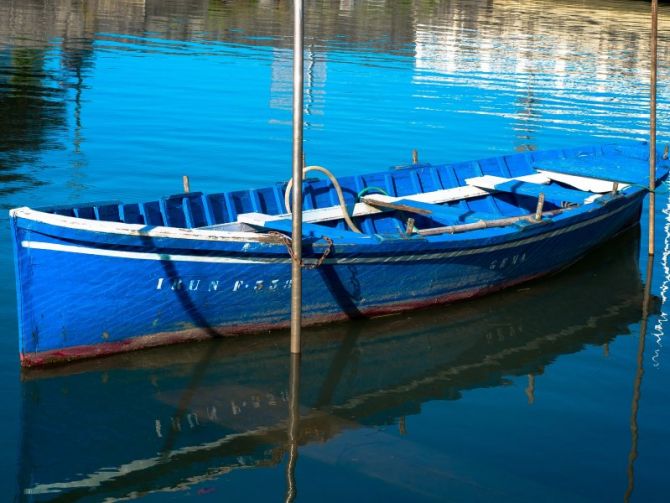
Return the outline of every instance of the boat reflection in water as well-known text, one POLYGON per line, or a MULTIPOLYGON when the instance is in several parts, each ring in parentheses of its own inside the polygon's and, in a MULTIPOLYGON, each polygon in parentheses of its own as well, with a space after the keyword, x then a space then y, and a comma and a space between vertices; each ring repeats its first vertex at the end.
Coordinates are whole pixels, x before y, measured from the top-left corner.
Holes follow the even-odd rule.
MULTIPOLYGON (((72 364, 66 367, 23 371, 23 411, 19 490, 21 499, 40 500, 63 496, 68 500, 83 496, 97 499, 131 497, 158 491, 185 489, 240 468, 275 466, 284 463, 288 449, 289 354, 287 337, 273 335, 182 345, 72 364)), ((638 267, 639 230, 632 230, 562 274, 481 300, 390 317, 306 330, 300 380, 300 427, 295 438, 298 445, 331 439, 347 428, 398 423, 402 429, 405 416, 419 413, 425 401, 457 399, 464 390, 502 385, 509 376, 538 374, 558 356, 576 352, 590 344, 603 345, 630 331, 628 327, 642 319, 643 286, 638 267)))

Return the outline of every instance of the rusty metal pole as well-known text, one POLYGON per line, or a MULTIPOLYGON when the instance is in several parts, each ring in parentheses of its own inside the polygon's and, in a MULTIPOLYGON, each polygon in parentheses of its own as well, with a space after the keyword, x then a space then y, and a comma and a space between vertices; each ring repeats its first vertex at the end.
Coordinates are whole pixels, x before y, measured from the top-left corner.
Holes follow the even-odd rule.
POLYGON ((651 54, 650 63, 650 128, 649 183, 649 234, 648 251, 649 255, 654 255, 655 241, 655 225, 654 221, 655 213, 655 178, 656 156, 656 103, 657 63, 657 42, 658 20, 658 0, 652 0, 651 5, 651 31, 650 50, 651 54))
POLYGON ((293 187, 292 196, 292 249, 293 253, 291 282, 291 335, 290 352, 298 355, 301 351, 302 291, 302 191, 303 169, 303 81, 304 77, 303 42, 304 33, 303 26, 303 0, 294 0, 294 50, 293 73, 293 139, 292 172, 293 187))

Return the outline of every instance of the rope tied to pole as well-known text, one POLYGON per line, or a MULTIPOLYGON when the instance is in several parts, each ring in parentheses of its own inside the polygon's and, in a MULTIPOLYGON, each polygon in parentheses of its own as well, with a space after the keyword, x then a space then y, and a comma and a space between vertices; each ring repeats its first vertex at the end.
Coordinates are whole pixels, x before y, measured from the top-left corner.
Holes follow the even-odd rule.
MULTIPOLYGON (((302 268, 309 269, 316 269, 320 267, 333 250, 334 244, 333 240, 326 236, 321 237, 327 244, 327 246, 320 258, 313 264, 305 264, 304 260, 300 259, 299 263, 302 268)), ((275 236, 286 246, 289 255, 294 263, 298 261, 293 251, 292 244, 293 241, 291 237, 276 231, 272 231, 267 234, 275 236)))

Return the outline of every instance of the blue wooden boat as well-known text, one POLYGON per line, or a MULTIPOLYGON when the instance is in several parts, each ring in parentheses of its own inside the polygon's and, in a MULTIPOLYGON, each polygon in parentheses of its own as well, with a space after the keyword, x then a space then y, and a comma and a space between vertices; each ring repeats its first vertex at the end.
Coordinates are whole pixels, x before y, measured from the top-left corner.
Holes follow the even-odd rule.
MULTIPOLYGON (((515 154, 476 161, 434 165, 415 164, 374 173, 331 179, 314 178, 304 181, 303 246, 303 313, 305 325, 373 316, 479 296, 560 270, 638 221, 648 185, 648 145, 636 143, 515 154)), ((262 188, 217 194, 183 193, 144 203, 109 202, 39 209, 21 208, 10 210, 16 258, 21 363, 26 367, 173 343, 287 327, 290 313, 290 216, 285 205, 286 182, 262 188)), ((658 152, 657 184, 667 176, 669 164, 658 152)))

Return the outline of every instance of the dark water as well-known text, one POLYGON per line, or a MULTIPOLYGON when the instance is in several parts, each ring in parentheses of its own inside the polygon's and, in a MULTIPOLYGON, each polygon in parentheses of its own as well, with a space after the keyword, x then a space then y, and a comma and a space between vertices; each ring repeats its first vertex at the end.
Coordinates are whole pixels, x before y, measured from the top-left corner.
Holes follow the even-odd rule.
MULTIPOLYGON (((475 302, 307 331, 302 366, 296 464, 291 459, 288 340, 285 333, 148 351, 42 371, 19 371, 14 281, 7 218, 3 217, 0 262, 1 389, 0 480, 5 498, 67 501, 183 498, 284 500, 290 486, 299 500, 586 501, 666 501, 670 496, 669 467, 670 375, 666 340, 670 204, 665 186, 657 202, 657 255, 647 279, 646 222, 561 275, 475 302)), ((291 3, 279 1, 172 0, 0 1, 0 9, 0 205, 4 208, 115 199, 142 200, 180 191, 182 174, 190 174, 193 190, 221 192, 286 179, 291 169, 291 3)), ((451 1, 307 0, 306 158, 343 175, 407 162, 414 147, 425 161, 459 160, 529 149, 575 146, 615 139, 645 139, 648 125, 648 1, 451 1)), ((668 66, 670 8, 661 6, 659 51, 659 137, 670 141, 668 66)))

